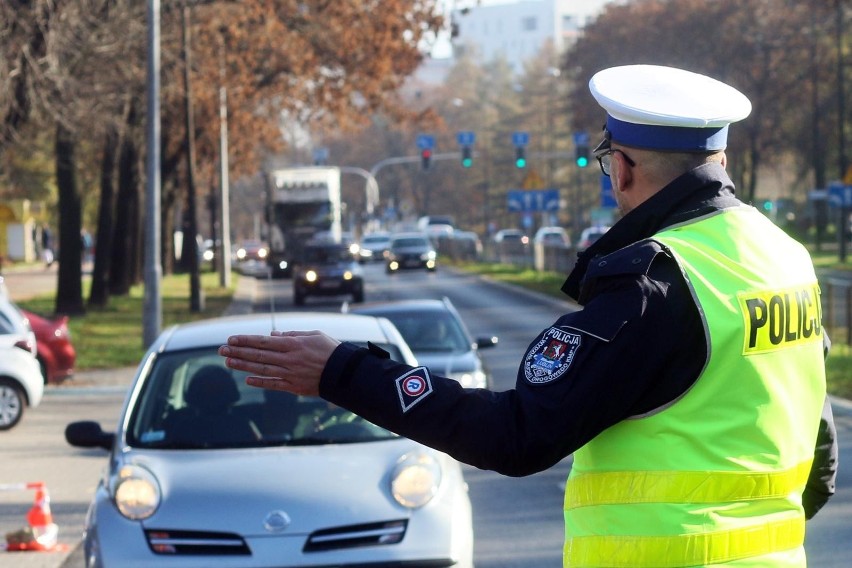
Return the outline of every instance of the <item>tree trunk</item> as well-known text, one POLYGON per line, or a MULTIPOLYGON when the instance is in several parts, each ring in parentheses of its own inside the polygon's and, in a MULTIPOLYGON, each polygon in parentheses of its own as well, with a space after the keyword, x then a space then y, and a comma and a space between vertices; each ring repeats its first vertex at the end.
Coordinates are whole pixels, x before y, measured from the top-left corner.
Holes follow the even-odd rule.
POLYGON ((55 310, 57 314, 78 315, 85 313, 82 292, 81 202, 77 189, 74 167, 75 163, 75 142, 72 135, 62 124, 58 122, 55 143, 56 175, 59 198, 59 266, 55 310))
MULTIPOLYGON (((131 135, 126 135, 123 140, 119 154, 118 196, 117 194, 116 219, 109 277, 110 293, 114 295, 128 295, 131 286, 138 281, 139 273, 136 260, 139 256, 140 242, 139 232, 141 225, 140 219, 139 170, 139 153, 131 135)), ((135 112, 133 116, 128 118, 128 132, 132 132, 135 125, 135 112)))
POLYGON ((110 262, 113 251, 113 239, 115 207, 115 192, 116 150, 119 146, 119 136, 116 129, 110 128, 104 137, 103 154, 101 164, 101 183, 97 232, 95 241, 96 245, 90 294, 88 302, 88 306, 106 306, 109 298, 109 284, 110 262))

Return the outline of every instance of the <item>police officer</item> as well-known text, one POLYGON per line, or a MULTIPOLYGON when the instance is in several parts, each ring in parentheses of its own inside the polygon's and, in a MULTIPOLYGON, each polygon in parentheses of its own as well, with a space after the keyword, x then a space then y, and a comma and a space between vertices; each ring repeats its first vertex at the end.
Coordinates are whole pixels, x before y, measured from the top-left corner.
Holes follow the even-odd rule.
POLYGON ((667 67, 636 65, 604 69, 590 80, 591 93, 607 113, 604 139, 594 152, 602 170, 610 179, 623 217, 579 258, 562 289, 584 309, 560 317, 532 341, 519 367, 515 389, 502 392, 462 388, 457 382, 391 361, 379 350, 338 342, 318 332, 277 332, 268 337, 234 336, 220 351, 230 367, 250 372, 249 385, 324 397, 400 434, 449 453, 461 461, 516 477, 541 471, 575 454, 564 497, 566 566, 805 566, 804 521, 814 515, 834 492, 837 446, 825 390, 824 349, 828 342, 821 324, 820 290, 808 252, 753 208, 739 201, 725 169, 728 126, 750 114, 751 106, 744 94, 709 77, 667 67))

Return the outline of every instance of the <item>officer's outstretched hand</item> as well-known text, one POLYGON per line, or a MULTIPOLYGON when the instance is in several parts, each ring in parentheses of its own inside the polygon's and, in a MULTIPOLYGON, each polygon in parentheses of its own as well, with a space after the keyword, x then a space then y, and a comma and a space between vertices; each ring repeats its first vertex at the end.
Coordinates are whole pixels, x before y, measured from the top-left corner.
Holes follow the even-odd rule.
POLYGON ((219 354, 226 357, 226 367, 250 373, 246 381, 248 385, 274 390, 286 391, 300 395, 317 396, 322 372, 329 358, 340 342, 319 331, 273 331, 270 336, 245 335, 236 335, 228 338, 228 343, 219 348, 219 354))

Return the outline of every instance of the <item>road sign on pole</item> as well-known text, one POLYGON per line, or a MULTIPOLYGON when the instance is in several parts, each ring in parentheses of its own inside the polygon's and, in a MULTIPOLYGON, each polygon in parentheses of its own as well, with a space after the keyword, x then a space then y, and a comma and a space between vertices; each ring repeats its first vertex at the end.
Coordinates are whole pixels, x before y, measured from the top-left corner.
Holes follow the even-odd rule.
POLYGON ((425 149, 434 149, 434 138, 432 135, 422 134, 418 134, 416 141, 417 148, 422 150, 425 149))
POLYGON ((512 133, 512 144, 517 147, 518 146, 524 146, 528 145, 529 141, 529 133, 524 131, 516 131, 512 133))
POLYGON ((475 142, 475 132, 471 131, 459 131, 457 134, 457 141, 460 146, 472 146, 475 142))

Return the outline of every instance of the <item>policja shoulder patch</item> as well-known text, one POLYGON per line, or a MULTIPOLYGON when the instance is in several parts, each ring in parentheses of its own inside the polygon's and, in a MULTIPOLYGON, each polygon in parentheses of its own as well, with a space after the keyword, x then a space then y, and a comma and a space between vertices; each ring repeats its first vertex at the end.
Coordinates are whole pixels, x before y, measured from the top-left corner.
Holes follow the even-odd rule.
POLYGON ((544 384, 556 380, 568 370, 581 343, 581 335, 564 331, 555 327, 551 327, 543 333, 539 341, 534 344, 526 354, 523 364, 524 373, 528 384, 544 384))
POLYGON ((402 412, 405 413, 431 393, 433 389, 429 372, 426 367, 418 367, 404 374, 396 379, 396 385, 401 406, 402 412))

